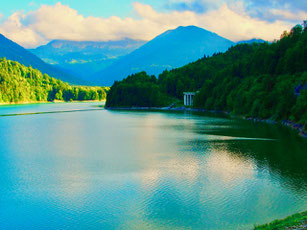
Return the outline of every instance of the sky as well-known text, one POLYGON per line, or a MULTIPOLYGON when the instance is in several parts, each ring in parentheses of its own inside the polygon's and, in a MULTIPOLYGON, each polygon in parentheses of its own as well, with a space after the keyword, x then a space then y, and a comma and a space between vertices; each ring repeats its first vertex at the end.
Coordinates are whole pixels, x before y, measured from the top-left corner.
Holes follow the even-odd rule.
POLYGON ((271 41, 279 38, 283 31, 289 29, 307 19, 307 0, 301 0, 39 0, 12 0, 0 2, 0 33, 26 48, 33 48, 57 39, 81 41, 98 41, 119 40, 125 38, 144 40, 150 40, 167 30, 174 29, 179 26, 194 25, 209 30, 233 41, 237 41, 258 38, 271 41))

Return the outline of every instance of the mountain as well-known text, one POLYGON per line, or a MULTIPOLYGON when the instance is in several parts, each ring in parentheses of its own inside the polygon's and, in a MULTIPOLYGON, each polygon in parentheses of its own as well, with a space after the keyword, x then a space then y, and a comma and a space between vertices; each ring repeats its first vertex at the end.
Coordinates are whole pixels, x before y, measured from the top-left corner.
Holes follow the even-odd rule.
POLYGON ((245 44, 260 43, 265 43, 266 41, 262 39, 252 39, 250 40, 246 40, 237 42, 237 44, 245 44))
POLYGON ((26 66, 32 66, 32 67, 37 69, 44 73, 48 74, 52 77, 74 84, 83 84, 87 83, 62 70, 58 69, 57 68, 46 63, 36 56, 22 47, 16 43, 8 39, 0 33, 0 56, 1 58, 5 57, 7 59, 14 61, 16 61, 26 66))
POLYGON ((36 55, 46 62, 48 63, 67 70, 74 74, 75 74, 84 79, 90 81, 89 76, 105 68, 110 65, 120 57, 128 54, 146 43, 145 41, 128 39, 122 39, 124 40, 102 42, 96 41, 80 41, 58 40, 52 41, 46 45, 41 46, 35 49, 30 49, 29 51, 36 55))
POLYGON ((167 31, 147 43, 141 47, 117 61, 105 69, 93 75, 92 79, 94 79, 100 84, 111 85, 116 80, 120 80, 130 74, 145 70, 148 74, 158 75, 166 69, 171 69, 179 67, 201 58, 205 55, 210 56, 215 53, 225 51, 235 43, 207 30, 193 26, 188 26, 186 27, 179 27, 176 29, 167 31))

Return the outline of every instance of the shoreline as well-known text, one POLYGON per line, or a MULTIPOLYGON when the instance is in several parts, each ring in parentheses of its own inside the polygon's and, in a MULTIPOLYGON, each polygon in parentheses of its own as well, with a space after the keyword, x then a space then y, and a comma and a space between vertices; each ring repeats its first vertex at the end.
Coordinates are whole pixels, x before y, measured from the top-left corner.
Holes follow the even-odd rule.
POLYGON ((1 106, 10 105, 22 105, 39 104, 50 104, 67 103, 82 103, 99 102, 106 102, 106 100, 88 100, 78 101, 80 100, 68 101, 56 100, 54 101, 32 101, 18 102, 2 103, 0 103, 0 109, 1 107, 1 106))
POLYGON ((298 132, 298 135, 302 137, 307 139, 307 132, 302 129, 304 128, 302 124, 298 124, 287 120, 278 121, 270 119, 264 119, 249 117, 242 116, 236 115, 232 115, 228 112, 222 111, 209 110, 198 108, 188 108, 183 106, 181 107, 109 107, 104 109, 111 110, 128 110, 135 111, 139 110, 148 111, 184 111, 210 113, 220 114, 224 114, 229 116, 232 118, 237 118, 250 121, 257 122, 272 124, 279 124, 283 126, 286 126, 298 132))
POLYGON ((306 229, 307 227, 307 211, 303 211, 305 212, 299 212, 289 216, 283 219, 278 219, 266 224, 260 225, 256 225, 254 226, 254 230, 264 230, 283 229, 306 229))

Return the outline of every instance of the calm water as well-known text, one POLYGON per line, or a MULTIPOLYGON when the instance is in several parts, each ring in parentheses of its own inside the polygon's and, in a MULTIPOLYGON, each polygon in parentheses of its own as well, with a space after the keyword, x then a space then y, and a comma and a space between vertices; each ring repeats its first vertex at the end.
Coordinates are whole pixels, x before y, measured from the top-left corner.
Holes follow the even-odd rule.
POLYGON ((96 107, 97 103, 75 103, 71 104, 53 104, 6 106, 0 106, 0 115, 19 114, 42 112, 63 111, 58 113, 44 113, 28 115, 0 116, 0 229, 160 229, 251 229, 255 223, 263 223, 307 209, 307 141, 300 138, 291 130, 277 126, 191 113, 136 112, 128 111, 109 111, 96 107))

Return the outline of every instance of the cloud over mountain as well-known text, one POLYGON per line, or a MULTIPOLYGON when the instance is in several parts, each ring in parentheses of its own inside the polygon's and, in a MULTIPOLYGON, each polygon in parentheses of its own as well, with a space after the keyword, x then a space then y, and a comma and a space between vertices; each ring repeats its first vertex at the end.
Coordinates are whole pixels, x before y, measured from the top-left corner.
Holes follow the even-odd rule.
MULTIPOLYGON (((78 13, 78 11, 60 3, 53 5, 42 5, 38 10, 27 13, 19 12, 14 13, 0 24, 0 32, 9 38, 22 45, 28 48, 44 44, 52 40, 57 39, 83 41, 99 41, 116 40, 126 38, 149 40, 167 30, 182 26, 195 25, 217 33, 224 37, 234 41, 251 39, 255 37, 270 40, 277 38, 285 29, 289 29, 293 25, 284 21, 278 20, 270 22, 249 15, 244 5, 225 3, 200 12, 196 12, 188 8, 184 10, 173 10, 165 12, 159 12, 149 5, 136 2, 133 6, 135 17, 130 17, 122 18, 114 16, 108 18, 100 17, 86 17, 78 13)), ((284 11, 276 11, 272 13, 279 15, 285 15, 284 11)), ((195 1, 186 0, 187 6, 195 1)), ((287 16, 292 18, 296 16, 288 14, 287 16)), ((305 15, 296 15, 300 19, 305 15)))

